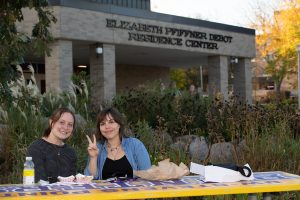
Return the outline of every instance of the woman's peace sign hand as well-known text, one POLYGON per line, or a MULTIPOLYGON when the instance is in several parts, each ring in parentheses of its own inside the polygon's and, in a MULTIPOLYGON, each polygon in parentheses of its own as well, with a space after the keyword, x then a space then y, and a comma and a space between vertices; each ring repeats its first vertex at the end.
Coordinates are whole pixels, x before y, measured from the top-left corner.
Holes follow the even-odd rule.
POLYGON ((87 134, 86 136, 88 140, 89 144, 89 145, 87 149, 90 157, 92 158, 96 158, 98 155, 99 154, 99 150, 97 146, 95 134, 93 134, 93 142, 91 139, 87 134))

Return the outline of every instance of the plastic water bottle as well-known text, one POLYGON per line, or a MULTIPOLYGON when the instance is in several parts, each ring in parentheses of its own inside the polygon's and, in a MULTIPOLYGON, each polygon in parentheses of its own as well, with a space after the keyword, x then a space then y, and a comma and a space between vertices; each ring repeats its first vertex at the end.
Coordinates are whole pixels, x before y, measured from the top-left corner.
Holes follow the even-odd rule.
POLYGON ((24 164, 23 177, 23 184, 26 185, 31 185, 35 183, 34 180, 35 179, 34 176, 34 164, 32 160, 32 157, 26 157, 26 160, 24 164))

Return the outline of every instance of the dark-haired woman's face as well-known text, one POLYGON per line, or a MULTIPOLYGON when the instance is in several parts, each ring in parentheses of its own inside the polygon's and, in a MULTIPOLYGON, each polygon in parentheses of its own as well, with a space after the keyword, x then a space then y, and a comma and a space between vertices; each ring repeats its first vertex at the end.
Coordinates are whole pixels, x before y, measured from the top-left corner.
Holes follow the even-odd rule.
POLYGON ((104 119, 104 120, 101 121, 99 125, 100 127, 100 131, 103 136, 107 139, 109 140, 114 139, 118 137, 119 137, 119 133, 120 125, 115 121, 111 115, 112 114, 107 114, 104 119))
MULTIPOLYGON (((52 123, 50 135, 51 135, 58 139, 63 141, 64 140, 70 137, 72 133, 74 126, 74 119, 72 114, 67 112, 62 114, 58 121, 52 123)), ((50 122, 51 124, 51 121, 50 122)))

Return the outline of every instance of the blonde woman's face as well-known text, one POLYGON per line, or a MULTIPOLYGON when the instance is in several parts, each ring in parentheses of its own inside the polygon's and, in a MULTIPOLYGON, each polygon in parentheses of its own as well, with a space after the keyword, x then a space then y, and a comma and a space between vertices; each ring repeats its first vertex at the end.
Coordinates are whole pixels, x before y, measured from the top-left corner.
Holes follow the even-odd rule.
MULTIPOLYGON (((73 129, 74 123, 74 119, 72 115, 72 114, 66 112, 62 114, 58 121, 54 122, 52 125, 50 135, 51 135, 58 139, 63 141, 64 140, 71 136, 73 129)), ((51 120, 50 123, 51 125, 51 120)))
POLYGON ((110 114, 107 114, 104 119, 104 120, 99 123, 101 133, 105 138, 109 140, 114 139, 119 137, 119 132, 120 126, 113 118, 110 114))

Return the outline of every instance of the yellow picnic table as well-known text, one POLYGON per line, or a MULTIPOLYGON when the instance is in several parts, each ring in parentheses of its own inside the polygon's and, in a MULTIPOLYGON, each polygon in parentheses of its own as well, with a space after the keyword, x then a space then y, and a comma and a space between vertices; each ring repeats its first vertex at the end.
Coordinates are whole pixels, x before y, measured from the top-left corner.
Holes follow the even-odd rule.
POLYGON ((186 176, 178 180, 154 181, 138 179, 122 181, 117 180, 112 182, 96 181, 89 184, 59 184, 59 183, 43 185, 33 185, 27 186, 18 184, 14 185, 0 185, 0 199, 3 200, 32 200, 37 199, 41 200, 54 199, 60 200, 111 199, 136 199, 159 198, 197 196, 219 195, 234 194, 243 194, 260 193, 273 192, 296 191, 300 191, 300 176, 280 171, 274 171, 270 172, 258 172, 254 173, 255 180, 249 181, 243 181, 231 183, 204 183, 200 176, 186 176))

